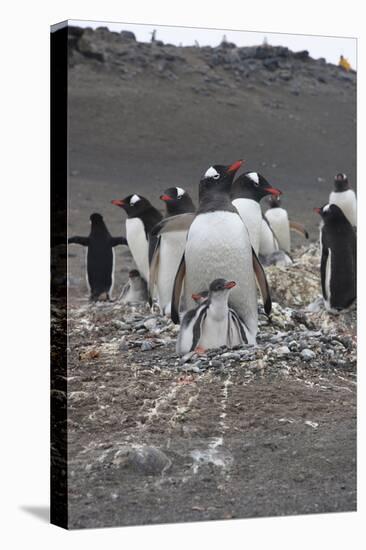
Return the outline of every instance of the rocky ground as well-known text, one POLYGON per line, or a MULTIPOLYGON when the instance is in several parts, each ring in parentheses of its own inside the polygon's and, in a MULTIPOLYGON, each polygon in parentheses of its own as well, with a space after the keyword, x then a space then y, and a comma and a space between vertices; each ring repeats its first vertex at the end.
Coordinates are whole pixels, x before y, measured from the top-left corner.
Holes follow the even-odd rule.
POLYGON ((328 315, 319 302, 319 252, 315 244, 296 250, 294 265, 288 268, 270 267, 267 272, 275 302, 270 321, 261 313, 258 346, 229 350, 224 348, 199 356, 178 357, 175 352, 177 329, 169 320, 151 312, 146 306, 125 306, 117 302, 90 304, 81 299, 72 301, 68 312, 69 342, 68 356, 69 518, 71 528, 92 527, 356 510, 356 310, 337 316, 328 315))

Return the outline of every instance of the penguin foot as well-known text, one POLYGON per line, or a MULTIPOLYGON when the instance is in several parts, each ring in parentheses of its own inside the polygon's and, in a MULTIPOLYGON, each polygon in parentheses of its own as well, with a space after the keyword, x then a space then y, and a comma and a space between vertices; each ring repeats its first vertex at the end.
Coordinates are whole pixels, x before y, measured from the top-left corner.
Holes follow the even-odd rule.
POLYGON ((206 353, 206 351, 203 347, 199 346, 197 346, 194 351, 195 351, 196 354, 201 355, 206 353))

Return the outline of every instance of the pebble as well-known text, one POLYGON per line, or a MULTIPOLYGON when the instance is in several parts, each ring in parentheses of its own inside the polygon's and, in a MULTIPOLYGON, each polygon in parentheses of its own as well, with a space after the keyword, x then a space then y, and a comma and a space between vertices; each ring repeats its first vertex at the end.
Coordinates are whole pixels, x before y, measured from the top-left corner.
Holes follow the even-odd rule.
POLYGON ((171 461, 166 454, 157 447, 141 445, 142 446, 124 446, 116 452, 112 461, 115 466, 119 467, 130 468, 139 473, 146 475, 155 475, 160 474, 170 468, 171 464, 171 461))
POLYGON ((281 356, 283 355, 287 355, 291 353, 290 349, 286 346, 281 346, 279 347, 274 349, 274 353, 281 356))
POLYGON ((141 345, 141 351, 149 351, 153 349, 153 347, 151 343, 147 341, 143 341, 141 345))
POLYGON ((307 348, 306 348, 301 351, 301 356, 303 360, 308 361, 309 361, 315 358, 316 356, 316 354, 311 350, 307 348))

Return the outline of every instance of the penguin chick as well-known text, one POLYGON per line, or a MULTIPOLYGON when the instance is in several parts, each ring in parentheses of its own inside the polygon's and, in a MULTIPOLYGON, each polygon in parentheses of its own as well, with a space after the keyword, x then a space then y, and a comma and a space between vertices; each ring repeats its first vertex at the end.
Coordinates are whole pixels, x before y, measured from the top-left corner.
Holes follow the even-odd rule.
POLYGON ((207 299, 205 293, 193 295, 195 301, 201 301, 197 307, 187 312, 183 317, 177 343, 177 352, 183 355, 192 351, 202 353, 209 349, 215 349, 225 345, 229 347, 233 347, 248 342, 246 327, 234 310, 230 308, 228 304, 229 294, 232 288, 236 287, 236 282, 220 278, 215 280, 210 284, 207 299))
POLYGON ((120 301, 125 304, 133 303, 142 302, 144 303, 148 301, 148 294, 146 281, 140 275, 139 271, 135 270, 131 270, 129 273, 129 278, 128 282, 124 286, 120 296, 120 301))

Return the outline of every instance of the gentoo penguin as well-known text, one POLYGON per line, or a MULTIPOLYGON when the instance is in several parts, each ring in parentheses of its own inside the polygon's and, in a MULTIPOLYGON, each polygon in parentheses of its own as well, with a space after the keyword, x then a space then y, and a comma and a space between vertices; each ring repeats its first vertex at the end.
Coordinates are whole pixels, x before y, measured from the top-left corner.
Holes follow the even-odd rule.
POLYGON ((284 250, 289 255, 291 250, 291 243, 290 230, 297 232, 307 239, 310 237, 302 224, 289 220, 287 211, 281 206, 281 200, 279 196, 272 196, 268 198, 269 208, 264 215, 277 239, 280 250, 284 250))
POLYGON ((132 303, 143 302, 147 302, 148 298, 147 284, 145 280, 141 277, 140 273, 136 270, 131 270, 129 273, 129 279, 123 288, 120 297, 120 301, 125 304, 132 303))
MULTIPOLYGON (((150 278, 149 287, 151 296, 155 283, 156 285, 158 303, 162 314, 170 315, 170 309, 171 299, 175 276, 185 247, 187 230, 168 232, 160 236, 154 251, 154 255, 152 262, 154 268, 150 270, 150 278)), ((195 207, 189 194, 183 189, 179 187, 172 187, 165 190, 160 199, 166 204, 166 217, 182 214, 195 212, 195 207)))
POLYGON ((337 205, 332 204, 328 204, 320 208, 314 210, 321 215, 322 221, 320 229, 321 261, 321 280, 323 297, 326 309, 332 312, 336 312, 351 306, 356 297, 356 236, 355 231, 342 211, 337 205))
POLYGON ((355 192, 351 189, 349 185, 347 175, 340 173, 335 176, 334 181, 334 191, 331 192, 329 198, 329 204, 334 204, 338 206, 343 212, 346 217, 353 227, 357 227, 357 204, 355 192))
POLYGON ((161 233, 170 230, 174 230, 185 222, 189 225, 185 251, 175 278, 172 299, 171 317, 174 323, 179 324, 179 307, 181 301, 186 311, 194 305, 192 294, 198 293, 204 288, 208 288, 211 282, 217 278, 224 278, 228 280, 235 280, 237 284, 229 296, 229 306, 236 311, 248 330, 248 343, 255 344, 258 323, 257 296, 255 281, 256 276, 262 292, 266 313, 270 314, 271 302, 267 281, 262 267, 251 245, 248 232, 238 212, 231 202, 230 191, 233 178, 243 162, 239 161, 229 166, 215 165, 208 168, 201 179, 199 187, 199 207, 196 214, 185 214, 165 220, 159 224, 161 233), (180 297, 184 281, 183 299, 180 297))
POLYGON ((275 188, 271 187, 267 180, 260 174, 256 172, 247 172, 239 176, 233 183, 231 189, 231 196, 233 204, 237 209, 249 232, 250 240, 256 254, 260 253, 259 252, 262 221, 263 216, 260 204, 261 199, 267 195, 279 196, 282 192, 275 188))
POLYGON ((149 243, 151 231, 156 224, 162 219, 162 214, 155 208, 151 204, 146 198, 134 193, 121 200, 112 200, 111 203, 124 209, 127 215, 126 224, 126 236, 128 245, 138 270, 147 283, 149 280, 149 243))
POLYGON ((101 215, 97 213, 93 213, 90 217, 91 225, 91 231, 88 237, 73 236, 68 239, 68 244, 79 244, 86 247, 86 276, 91 300, 106 299, 110 299, 112 291, 114 279, 114 252, 113 247, 120 245, 127 245, 126 239, 122 237, 112 237, 109 232, 101 215))
POLYGON ((247 343, 247 329, 237 314, 233 309, 229 308, 228 301, 230 290, 237 285, 234 281, 227 281, 219 277, 211 283, 209 287, 208 296, 204 296, 197 307, 187 312, 183 317, 177 341, 176 349, 178 354, 184 354, 194 351, 201 353, 209 349, 214 349, 225 345, 229 347, 247 343))

